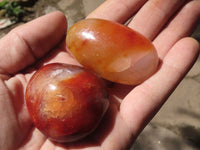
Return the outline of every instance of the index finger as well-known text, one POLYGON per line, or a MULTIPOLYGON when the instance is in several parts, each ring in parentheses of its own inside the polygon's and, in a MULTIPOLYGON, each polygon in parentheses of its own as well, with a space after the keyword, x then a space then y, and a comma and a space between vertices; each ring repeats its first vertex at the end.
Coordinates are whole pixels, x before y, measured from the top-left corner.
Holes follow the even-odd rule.
POLYGON ((105 19, 118 22, 120 23, 124 23, 136 12, 137 12, 147 0, 107 0, 95 10, 90 14, 89 14, 87 18, 98 18, 105 19))

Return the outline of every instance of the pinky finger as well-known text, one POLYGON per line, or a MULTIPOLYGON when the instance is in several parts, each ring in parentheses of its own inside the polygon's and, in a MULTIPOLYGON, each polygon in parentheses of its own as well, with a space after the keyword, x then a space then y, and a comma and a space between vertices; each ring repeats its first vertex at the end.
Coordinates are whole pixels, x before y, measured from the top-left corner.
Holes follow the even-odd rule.
POLYGON ((199 52, 199 43, 195 40, 191 38, 183 38, 176 43, 170 50, 164 59, 160 68, 153 76, 137 87, 127 95, 127 96, 123 101, 120 108, 121 112, 121 116, 123 117, 130 129, 133 135, 137 135, 141 128, 145 126, 145 125, 155 114, 161 107, 168 97, 173 91, 193 65, 198 56, 199 52))

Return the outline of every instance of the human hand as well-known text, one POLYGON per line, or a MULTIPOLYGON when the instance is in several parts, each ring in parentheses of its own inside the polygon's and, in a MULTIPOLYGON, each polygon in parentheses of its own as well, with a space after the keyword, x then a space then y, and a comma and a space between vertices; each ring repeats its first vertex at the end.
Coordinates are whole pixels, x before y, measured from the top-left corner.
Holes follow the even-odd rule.
POLYGON ((110 89, 110 101, 111 105, 101 124, 94 133, 83 140, 73 143, 61 144, 55 143, 50 141, 37 130, 32 124, 25 105, 24 96, 24 90, 29 79, 32 74, 30 71, 37 70, 38 65, 34 65, 26 70, 22 70, 26 67, 39 61, 39 64, 55 62, 71 63, 72 64, 77 63, 67 52, 62 49, 58 49, 46 59, 42 59, 50 50, 60 42, 65 35, 67 25, 63 14, 57 12, 38 19, 14 30, 3 38, 0 42, 0 79, 0 121, 3 125, 0 129, 0 149, 56 149, 104 149, 109 150, 126 149, 155 114, 191 67, 198 56, 199 45, 193 38, 184 38, 191 34, 198 19, 200 14, 199 5, 193 1, 183 4, 183 1, 177 1, 153 0, 145 3, 145 0, 131 0, 125 1, 108 0, 87 17, 96 17, 106 19, 123 23, 135 14, 133 20, 129 22, 128 26, 138 31, 151 40, 152 40, 158 52, 159 57, 161 60, 158 71, 150 78, 143 83, 135 87, 127 86, 116 84, 110 89), (176 16, 174 12, 181 8, 176 16), (138 11, 141 6, 143 8, 138 11))

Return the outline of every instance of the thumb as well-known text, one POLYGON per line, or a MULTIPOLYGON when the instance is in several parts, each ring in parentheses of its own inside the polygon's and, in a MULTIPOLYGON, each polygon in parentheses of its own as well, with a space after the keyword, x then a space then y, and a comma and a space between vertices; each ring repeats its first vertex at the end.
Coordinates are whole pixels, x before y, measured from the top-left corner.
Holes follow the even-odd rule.
POLYGON ((67 21, 63 13, 59 12, 54 12, 47 15, 38 18, 28 23, 18 27, 13 30, 0 40, 0 73, 3 74, 12 74, 17 72, 31 64, 39 58, 43 57, 43 56, 55 46, 59 43, 65 34, 67 29, 67 21))

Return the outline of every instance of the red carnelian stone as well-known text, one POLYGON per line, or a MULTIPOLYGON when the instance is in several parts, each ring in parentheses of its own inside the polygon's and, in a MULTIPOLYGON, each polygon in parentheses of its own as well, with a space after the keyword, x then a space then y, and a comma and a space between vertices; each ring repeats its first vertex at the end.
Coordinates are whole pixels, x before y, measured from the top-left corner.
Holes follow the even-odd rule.
POLYGON ((107 93, 104 81, 89 71, 80 67, 64 64, 55 63, 47 65, 38 70, 32 77, 29 82, 27 86, 25 97, 27 106, 31 117, 36 127, 43 133, 48 137, 53 140, 59 142, 70 142, 81 139, 92 132, 98 125, 106 111, 108 107, 109 103, 107 97, 107 93))
POLYGON ((67 46, 69 50, 80 63, 85 67, 90 69, 98 74, 102 77, 108 80, 124 84, 136 85, 142 82, 148 78, 157 70, 158 62, 158 58, 156 50, 151 41, 146 38, 137 32, 119 23, 113 22, 107 20, 95 19, 85 19, 73 25, 68 31, 66 40, 67 46))

